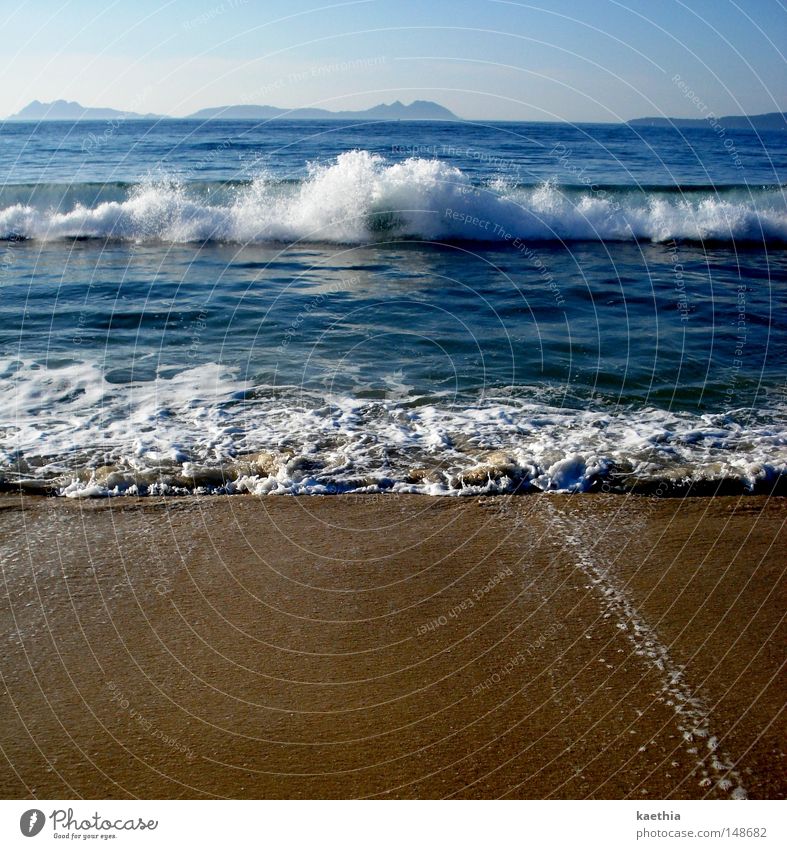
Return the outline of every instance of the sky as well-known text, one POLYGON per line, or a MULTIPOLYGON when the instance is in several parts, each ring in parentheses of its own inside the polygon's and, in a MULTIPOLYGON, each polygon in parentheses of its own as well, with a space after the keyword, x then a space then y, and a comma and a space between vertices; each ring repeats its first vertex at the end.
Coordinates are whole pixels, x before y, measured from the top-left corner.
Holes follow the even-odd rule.
POLYGON ((2 31, 0 117, 12 114, 32 100, 74 99, 85 105, 182 116, 205 107, 242 103, 358 110, 384 101, 426 99, 439 102, 464 118, 477 120, 618 121, 649 115, 703 117, 702 108, 718 115, 787 111, 787 8, 781 0, 545 0, 531 4, 506 0, 363 0, 324 3, 301 0, 107 0, 103 3, 84 0, 0 0, 2 31))

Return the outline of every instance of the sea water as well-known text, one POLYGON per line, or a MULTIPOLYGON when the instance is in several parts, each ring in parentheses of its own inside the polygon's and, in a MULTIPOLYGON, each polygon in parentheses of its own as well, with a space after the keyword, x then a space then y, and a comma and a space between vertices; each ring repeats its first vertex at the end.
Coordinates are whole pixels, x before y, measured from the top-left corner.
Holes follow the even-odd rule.
POLYGON ((122 121, 5 123, 0 134, 0 486, 76 496, 197 492, 318 493, 387 491, 459 495, 533 491, 771 492, 787 481, 787 199, 787 133, 558 124, 301 121, 122 121))

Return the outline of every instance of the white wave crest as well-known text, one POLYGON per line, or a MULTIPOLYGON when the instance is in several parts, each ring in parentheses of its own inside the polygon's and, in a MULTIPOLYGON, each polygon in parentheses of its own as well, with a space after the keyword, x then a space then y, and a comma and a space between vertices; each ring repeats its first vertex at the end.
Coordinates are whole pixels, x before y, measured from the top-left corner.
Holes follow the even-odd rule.
POLYGON ((535 188, 511 188, 501 184, 479 189, 461 170, 438 160, 413 158, 394 165, 364 150, 340 154, 332 164, 311 166, 308 178, 295 186, 260 176, 249 185, 239 186, 214 203, 177 182, 139 184, 126 199, 102 202, 92 206, 79 203, 67 209, 15 203, 0 210, 0 238, 60 239, 65 238, 113 238, 137 241, 196 242, 211 240, 228 242, 307 241, 359 244, 395 238, 508 242, 519 240, 697 240, 787 242, 787 203, 783 190, 740 192, 736 194, 616 191, 590 187, 580 192, 566 192, 551 181, 535 188))

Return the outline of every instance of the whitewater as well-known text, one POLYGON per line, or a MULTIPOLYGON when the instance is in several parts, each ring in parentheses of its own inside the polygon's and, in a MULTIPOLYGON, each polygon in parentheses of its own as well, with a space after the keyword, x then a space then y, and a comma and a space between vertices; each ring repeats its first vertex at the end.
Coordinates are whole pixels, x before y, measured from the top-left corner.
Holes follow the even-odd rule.
POLYGON ((363 399, 344 395, 319 396, 295 387, 281 388, 276 398, 266 397, 233 369, 210 364, 146 382, 117 385, 106 381, 97 362, 41 370, 34 363, 0 362, 0 393, 11 403, 11 414, 5 412, 0 484, 33 492, 57 492, 70 497, 207 492, 297 493, 384 492, 465 495, 535 491, 682 492, 692 482, 696 489, 730 484, 738 491, 767 491, 787 472, 786 409, 753 421, 744 409, 721 415, 695 415, 645 408, 571 409, 535 389, 521 389, 518 397, 489 397, 479 400, 404 398, 363 399))
POLYGON ((0 208, 0 239, 111 239, 183 243, 214 241, 235 243, 282 242, 318 242, 357 244, 394 239, 497 242, 598 240, 603 241, 649 240, 657 243, 673 240, 770 243, 787 241, 787 200, 783 186, 697 192, 691 186, 659 190, 591 186, 570 191, 553 181, 527 187, 513 186, 498 178, 479 186, 459 168, 436 159, 414 158, 392 164, 379 155, 360 150, 343 153, 328 165, 311 165, 306 180, 283 182, 261 173, 248 183, 218 191, 170 179, 152 179, 116 192, 127 198, 90 204, 89 197, 100 193, 94 186, 82 190, 82 197, 63 186, 63 201, 57 201, 57 189, 37 190, 46 200, 33 205, 19 202, 0 208))

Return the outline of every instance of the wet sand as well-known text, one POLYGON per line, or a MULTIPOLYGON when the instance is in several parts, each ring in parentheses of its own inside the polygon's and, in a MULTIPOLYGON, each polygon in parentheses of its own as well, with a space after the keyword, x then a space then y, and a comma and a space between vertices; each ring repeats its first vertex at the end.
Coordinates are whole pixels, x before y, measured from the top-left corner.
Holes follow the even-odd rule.
POLYGON ((392 496, 68 500, 11 496, 0 497, 0 551, 4 582, 0 613, 3 640, 0 789, 4 797, 75 798, 327 798, 370 797, 675 798, 784 797, 787 786, 784 751, 785 567, 787 501, 754 496, 674 499, 596 495, 469 499, 392 496))

